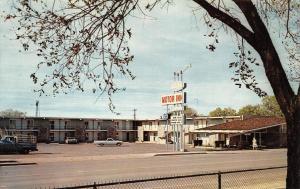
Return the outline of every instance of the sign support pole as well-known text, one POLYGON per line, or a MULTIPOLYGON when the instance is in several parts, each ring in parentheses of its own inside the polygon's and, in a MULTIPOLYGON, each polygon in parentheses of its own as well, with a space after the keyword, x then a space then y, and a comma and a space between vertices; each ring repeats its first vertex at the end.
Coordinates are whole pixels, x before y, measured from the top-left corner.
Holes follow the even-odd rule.
POLYGON ((167 127, 166 130, 166 140, 165 138, 166 142, 166 151, 168 151, 168 144, 169 132, 168 134, 169 122, 168 117, 169 111, 168 104, 167 107, 167 114, 166 127, 167 127))

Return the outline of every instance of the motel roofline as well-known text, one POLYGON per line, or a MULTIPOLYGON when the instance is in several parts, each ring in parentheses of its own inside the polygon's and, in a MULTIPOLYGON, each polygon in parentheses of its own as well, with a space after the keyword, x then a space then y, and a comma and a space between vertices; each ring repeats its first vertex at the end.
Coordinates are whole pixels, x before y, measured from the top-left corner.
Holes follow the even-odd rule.
MULTIPOLYGON (((78 120, 82 121, 86 120, 86 121, 90 120, 103 121, 167 121, 164 119, 159 118, 157 119, 133 119, 109 118, 88 118, 80 117, 82 118, 70 117, 53 117, 43 116, 37 117, 33 116, 17 117, 8 117, 0 116, 0 119, 38 119, 59 120, 78 120)), ((242 118, 242 116, 199 116, 195 117, 188 117, 185 119, 190 120, 195 120, 212 119, 229 119, 238 118, 242 118)))
POLYGON ((137 120, 132 119, 128 119, 114 118, 83 118, 67 117, 42 117, 44 116, 38 117, 33 116, 19 117, 8 117, 0 116, 0 119, 38 119, 59 120, 78 120, 82 121, 86 120, 86 121, 90 120, 103 121, 144 121, 141 119, 135 119, 137 120))
POLYGON ((248 118, 244 120, 236 120, 229 122, 216 125, 207 127, 205 128, 196 129, 197 131, 195 132, 204 133, 245 133, 252 132, 263 129, 284 125, 286 125, 286 123, 284 119, 279 117, 255 117, 251 118, 248 118))
MULTIPOLYGON (((239 118, 243 119, 243 116, 241 115, 237 115, 239 116, 204 116, 188 117, 185 119, 190 120, 196 120, 211 119, 230 119, 239 118)), ((142 119, 138 121, 167 121, 164 119, 161 118, 157 119, 142 119)))
POLYGON ((208 133, 215 134, 219 133, 226 134, 244 134, 254 132, 259 130, 266 129, 279 126, 284 125, 286 125, 286 123, 283 123, 279 124, 273 125, 262 127, 257 128, 248 130, 213 130, 201 129, 203 130, 195 129, 198 130, 193 132, 197 133, 208 133))

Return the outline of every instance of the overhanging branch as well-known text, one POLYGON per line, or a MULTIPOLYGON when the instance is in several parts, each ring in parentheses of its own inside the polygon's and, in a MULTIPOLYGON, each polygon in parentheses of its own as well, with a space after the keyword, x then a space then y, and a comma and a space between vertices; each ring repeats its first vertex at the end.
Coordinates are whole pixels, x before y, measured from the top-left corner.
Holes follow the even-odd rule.
POLYGON ((236 19, 217 8, 212 5, 205 0, 194 0, 194 1, 207 11, 210 16, 219 20, 231 28, 236 32, 243 38, 251 45, 254 45, 254 33, 247 28, 243 25, 236 19))
POLYGON ((258 52, 262 59, 267 77, 270 83, 274 93, 283 112, 291 114, 293 111, 294 102, 295 98, 295 94, 292 89, 289 83, 281 62, 277 52, 274 46, 268 31, 259 14, 255 6, 251 0, 233 0, 240 9, 246 18, 250 26, 255 34, 255 42, 252 46, 258 52))

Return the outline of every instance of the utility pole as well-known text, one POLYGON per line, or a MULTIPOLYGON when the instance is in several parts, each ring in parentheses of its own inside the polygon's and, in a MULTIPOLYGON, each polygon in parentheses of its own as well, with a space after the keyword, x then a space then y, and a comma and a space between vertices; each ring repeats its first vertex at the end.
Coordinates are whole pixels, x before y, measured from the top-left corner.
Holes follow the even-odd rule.
POLYGON ((135 121, 136 119, 136 113, 137 109, 135 108, 133 109, 134 115, 133 113, 134 119, 135 121))
POLYGON ((36 108, 35 117, 38 117, 39 115, 38 116, 39 112, 39 102, 40 101, 36 100, 36 108))

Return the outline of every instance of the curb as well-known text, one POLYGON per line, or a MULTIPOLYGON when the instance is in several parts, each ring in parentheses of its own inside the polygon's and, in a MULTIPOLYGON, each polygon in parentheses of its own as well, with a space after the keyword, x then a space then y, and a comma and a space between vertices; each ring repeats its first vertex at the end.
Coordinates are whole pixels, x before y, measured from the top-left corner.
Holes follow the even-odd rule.
POLYGON ((167 156, 182 155, 194 155, 203 154, 207 154, 207 152, 176 152, 172 153, 159 153, 152 155, 155 156, 167 156))
POLYGON ((4 163, 16 163, 18 161, 14 160, 2 160, 4 161, 0 160, 0 165, 4 163))
POLYGON ((0 163, 0 167, 5 166, 13 166, 26 165, 35 165, 38 163, 0 163))

